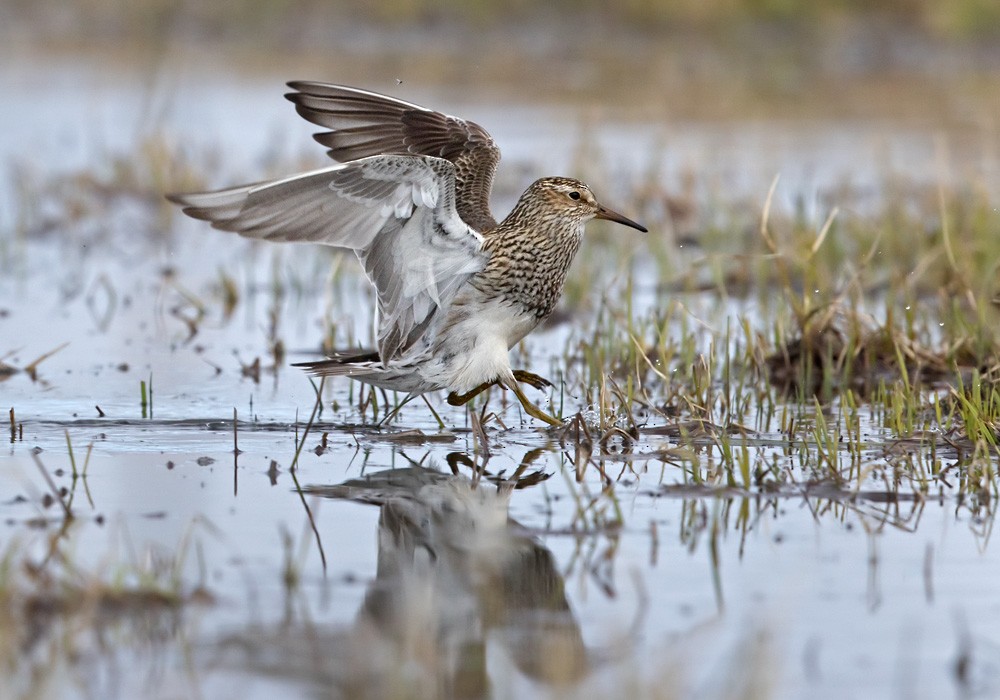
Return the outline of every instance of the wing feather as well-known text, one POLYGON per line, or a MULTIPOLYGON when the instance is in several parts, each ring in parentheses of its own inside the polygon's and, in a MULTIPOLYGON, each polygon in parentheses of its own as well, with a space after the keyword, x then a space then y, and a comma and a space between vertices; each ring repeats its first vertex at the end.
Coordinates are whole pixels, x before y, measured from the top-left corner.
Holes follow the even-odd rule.
POLYGON ((378 353, 384 364, 399 357, 423 338, 439 311, 447 307, 466 280, 485 266, 488 255, 483 249, 483 237, 463 221, 457 212, 455 200, 455 166, 445 159, 423 156, 384 155, 371 157, 278 180, 224 189, 215 192, 169 195, 170 200, 182 206, 187 215, 211 222, 213 227, 256 239, 316 243, 354 250, 378 293, 378 353))
POLYGON ((296 105, 297 112, 306 119, 329 130, 315 135, 317 141, 328 148, 329 155, 337 161, 348 162, 378 154, 404 154, 433 156, 453 162, 456 167, 457 210, 463 220, 478 231, 486 231, 496 227, 489 205, 489 197, 500 153, 493 139, 485 129, 476 123, 438 112, 395 98, 351 87, 310 81, 295 81, 288 84, 295 91, 285 96, 296 105))

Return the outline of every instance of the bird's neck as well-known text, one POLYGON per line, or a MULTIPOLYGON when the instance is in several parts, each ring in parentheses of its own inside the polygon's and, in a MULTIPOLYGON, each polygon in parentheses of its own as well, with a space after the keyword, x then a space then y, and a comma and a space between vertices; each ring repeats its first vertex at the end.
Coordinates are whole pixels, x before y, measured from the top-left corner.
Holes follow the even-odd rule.
POLYGON ((481 274, 481 278, 491 289, 491 294, 498 294, 519 305, 523 311, 534 316, 537 322, 549 315, 560 298, 567 272, 580 246, 582 235, 583 222, 567 217, 561 212, 555 211, 551 213, 533 206, 524 206, 522 201, 487 238, 484 246, 491 254, 486 268, 481 274))
POLYGON ((506 231, 519 232, 537 239, 549 239, 572 247, 574 251, 583 235, 584 222, 573 216, 567 216, 566 212, 539 206, 538 202, 523 195, 498 228, 506 231))

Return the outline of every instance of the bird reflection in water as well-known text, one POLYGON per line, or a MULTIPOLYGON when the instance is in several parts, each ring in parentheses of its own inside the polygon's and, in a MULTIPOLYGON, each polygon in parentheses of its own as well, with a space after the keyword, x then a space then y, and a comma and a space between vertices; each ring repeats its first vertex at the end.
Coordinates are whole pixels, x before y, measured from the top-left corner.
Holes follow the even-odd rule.
POLYGON ((253 654, 245 659, 251 671, 285 675, 317 685, 320 697, 483 697, 493 694, 490 664, 504 655, 526 679, 556 686, 569 686, 586 676, 590 665, 581 632, 567 600, 554 555, 507 515, 510 495, 517 483, 510 479, 497 484, 416 466, 375 473, 334 486, 305 486, 304 492, 326 498, 343 499, 380 506, 377 568, 352 627, 310 631, 266 641, 267 633, 236 645, 253 654))

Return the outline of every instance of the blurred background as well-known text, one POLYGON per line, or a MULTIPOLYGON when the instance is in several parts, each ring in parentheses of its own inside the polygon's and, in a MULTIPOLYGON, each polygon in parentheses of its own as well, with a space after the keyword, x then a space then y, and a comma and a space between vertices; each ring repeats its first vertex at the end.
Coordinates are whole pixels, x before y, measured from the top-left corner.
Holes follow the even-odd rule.
MULTIPOLYGON (((711 195, 752 196, 759 203, 775 173, 792 168, 792 182, 825 171, 825 184, 855 174, 862 185, 876 166, 913 175, 942 175, 940 134, 947 134, 948 157, 970 176, 994 186, 1000 86, 1000 4, 992 0, 827 0, 803 3, 792 0, 634 0, 627 2, 508 2, 433 0, 322 1, 318 0, 230 0, 226 2, 4 0, 0 5, 0 70, 8 122, 0 138, 0 157, 20 164, 90 161, 92 145, 134 151, 137 137, 167 134, 172 152, 212 144, 250 157, 274 156, 286 147, 321 157, 280 97, 285 79, 314 79, 348 83, 392 94, 481 121, 518 160, 519 137, 550 128, 553 153, 560 149, 560 131, 572 134, 576 149, 590 126, 614 120, 618 138, 630 130, 646 138, 599 142, 604 151, 656 151, 664 157, 640 167, 658 169, 674 191, 691 190, 691 173, 721 177, 711 195), (552 115, 530 111, 549 106, 571 110, 552 115), (247 128, 236 139, 233 123, 247 128), (231 149, 220 131, 235 137, 231 149)), ((562 168, 598 160, 599 153, 580 153, 574 161, 564 154, 543 165, 562 168)), ((546 155, 544 144, 531 143, 524 153, 546 155)), ((229 152, 223 160, 253 177, 229 152)))
POLYGON ((100 61, 110 70, 146 65, 150 69, 177 64, 261 74, 295 72, 384 88, 399 80, 446 86, 467 95, 486 92, 524 99, 598 99, 629 113, 722 118, 880 115, 908 117, 934 123, 971 120, 978 105, 996 105, 1000 59, 1000 5, 992 0, 821 0, 805 3, 788 0, 634 0, 627 2, 510 2, 435 0, 392 0, 324 2, 317 0, 234 0, 202 3, 161 0, 113 1, 6 0, 1 4, 4 53, 15 58, 36 58, 38 53, 100 61))

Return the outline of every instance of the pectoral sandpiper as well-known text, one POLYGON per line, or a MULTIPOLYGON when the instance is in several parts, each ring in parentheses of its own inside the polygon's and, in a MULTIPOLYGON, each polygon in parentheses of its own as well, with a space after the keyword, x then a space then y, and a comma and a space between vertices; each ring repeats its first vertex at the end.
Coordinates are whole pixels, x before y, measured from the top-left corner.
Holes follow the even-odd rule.
POLYGON ((343 375, 382 388, 414 393, 449 389, 448 403, 460 406, 493 384, 510 389, 529 415, 556 426, 561 422, 534 405, 518 386, 520 381, 539 389, 551 384, 539 375, 511 368, 508 351, 552 312, 562 292, 567 271, 581 243, 585 222, 598 217, 646 232, 645 227, 599 204, 589 187, 576 179, 553 177, 538 179, 524 192, 509 215, 497 224, 488 206, 499 151, 491 136, 480 125, 373 92, 338 85, 298 81, 287 96, 305 119, 330 130, 315 135, 338 165, 277 180, 203 193, 168 195, 189 215, 250 238, 316 243, 354 250, 377 292, 377 350, 336 353, 328 359, 298 364, 316 375, 343 375))

